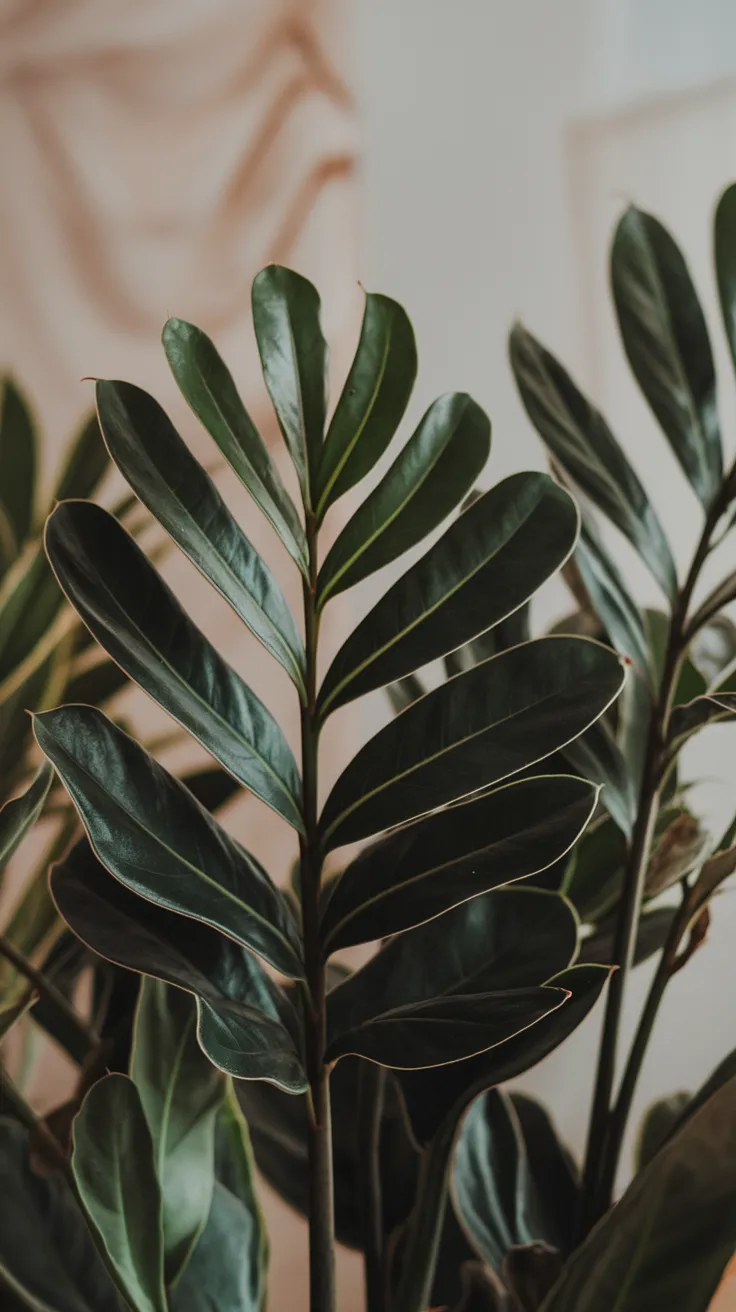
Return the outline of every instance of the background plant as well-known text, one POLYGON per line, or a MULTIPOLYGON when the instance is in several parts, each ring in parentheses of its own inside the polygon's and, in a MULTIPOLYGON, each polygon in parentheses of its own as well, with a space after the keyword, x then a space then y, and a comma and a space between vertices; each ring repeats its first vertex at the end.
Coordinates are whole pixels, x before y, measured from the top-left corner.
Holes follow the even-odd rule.
MULTIPOLYGON (((467 496, 489 454, 489 423, 467 396, 438 400, 322 560, 318 535, 332 502, 368 473, 386 449, 407 405, 416 365, 411 325, 395 302, 369 294, 356 361, 329 424, 325 425, 325 349, 314 288, 287 269, 264 269, 253 286, 254 324, 267 385, 295 467, 303 505, 298 514, 210 341, 193 326, 170 320, 163 341, 181 390, 274 527, 304 579, 301 633, 266 567, 155 401, 127 383, 98 384, 99 419, 112 456, 140 499, 290 674, 303 716, 299 767, 273 718, 195 626, 145 556, 110 514, 80 501, 59 506, 47 527, 48 556, 75 608, 113 659, 198 739, 233 778, 269 803, 300 836, 298 876, 286 894, 154 758, 96 709, 71 705, 36 717, 36 736, 70 791, 88 832, 51 874, 59 911, 116 979, 144 974, 136 1020, 101 1081, 93 1061, 80 1080, 71 1145, 18 1101, 2 1155, 9 1197, 22 1196, 70 1285, 62 1312, 124 1302, 136 1309, 249 1309, 264 1298, 264 1251, 237 1091, 262 1172, 310 1221, 311 1307, 333 1307, 333 1236, 364 1251, 369 1312, 418 1312, 430 1305, 515 1312, 632 1312, 663 1305, 704 1312, 734 1246, 734 1057, 729 1057, 692 1100, 680 1095, 654 1108, 642 1130, 637 1179, 611 1210, 615 1166, 643 1054, 665 985, 705 939, 711 898, 736 864, 730 831, 716 844, 693 813, 676 762, 683 742, 707 722, 733 714, 734 629, 723 614, 733 582, 694 602, 701 568, 728 527, 733 478, 722 473, 712 366, 702 314, 675 244, 657 222, 632 210, 623 219, 613 247, 613 288, 625 343, 641 385, 704 505, 704 531, 685 582, 678 582, 668 545, 644 490, 604 422, 549 354, 520 328, 512 335, 512 362, 525 404, 553 454, 555 477, 520 473, 480 495, 467 496), (543 1107, 502 1087, 563 1041, 600 997, 612 964, 588 1155, 582 1179, 543 1107), (401 555, 449 517, 465 497, 461 513, 360 622, 320 681, 318 623, 329 599, 401 555), (388 685, 398 716, 364 746, 321 804, 317 752, 323 721, 348 700, 388 685), (631 538, 664 590, 665 609, 641 613, 593 522, 589 500, 631 538), (659 966, 619 1088, 613 1089, 622 992, 632 964, 657 951, 659 966), (528 598, 561 566, 578 606, 550 635, 530 640, 528 598), (371 838, 335 879, 322 877, 326 853, 371 838), (354 973, 334 954, 378 939, 382 949, 354 973), (41 1186, 29 1166, 29 1150, 65 1171, 41 1186), (441 656, 448 680, 426 692, 420 669, 441 656), (223 1115, 238 1143, 217 1151, 223 1115), (621 700, 622 669, 609 641, 631 665, 621 700), (583 526, 566 484, 584 496, 583 526), (91 1233, 103 1262, 89 1261, 91 1233), (174 1109, 162 1134, 160 1106, 174 1109)), ((22 1306, 47 1306, 51 1288, 0 1239, 0 1274, 22 1306)), ((728 327, 735 320, 731 271, 735 193, 727 192, 717 212, 717 266, 728 327)))

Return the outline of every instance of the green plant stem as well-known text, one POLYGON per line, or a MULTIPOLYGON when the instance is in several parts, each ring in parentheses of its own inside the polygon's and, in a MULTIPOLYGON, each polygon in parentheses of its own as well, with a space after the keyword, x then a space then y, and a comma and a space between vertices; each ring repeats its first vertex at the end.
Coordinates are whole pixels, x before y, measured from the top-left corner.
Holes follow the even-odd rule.
POLYGON ((87 1026, 80 1016, 54 984, 49 981, 44 974, 36 969, 4 936, 0 936, 0 956, 4 957, 20 974, 32 984, 37 991, 86 1041, 91 1049, 99 1044, 99 1036, 87 1026))
POLYGON ((620 1147, 609 1140, 610 1118, 617 1059, 620 1027, 625 991, 635 952, 645 876, 649 861, 658 809, 659 795, 666 765, 665 747, 668 722, 681 662, 687 645, 686 623, 692 595, 710 548, 713 531, 724 510, 725 479, 722 490, 707 514, 702 533, 686 580, 674 606, 658 698, 650 720, 636 819, 627 862, 614 942, 613 959, 614 972, 609 985, 585 1157, 579 1222, 580 1238, 584 1237, 610 1206, 620 1147))
POLYGON ((360 1065, 358 1108, 358 1138, 360 1157, 360 1180, 363 1245, 367 1312, 385 1312, 387 1299, 382 1210, 382 1195, 380 1171, 380 1134, 385 1093, 386 1069, 363 1060, 360 1065))
POLYGON ((307 991, 305 1010, 305 1052, 309 1093, 309 1190, 310 1312, 335 1312, 334 1203, 329 1078, 329 1069, 325 1062, 326 1035, 325 1008, 326 979, 319 934, 319 907, 322 859, 318 830, 318 780, 317 665, 318 619, 316 604, 317 558, 316 526, 313 515, 307 512, 307 538, 309 553, 309 580, 304 582, 305 641, 307 665, 306 676, 306 696, 301 715, 303 807, 305 831, 301 841, 301 881, 302 921, 307 991))

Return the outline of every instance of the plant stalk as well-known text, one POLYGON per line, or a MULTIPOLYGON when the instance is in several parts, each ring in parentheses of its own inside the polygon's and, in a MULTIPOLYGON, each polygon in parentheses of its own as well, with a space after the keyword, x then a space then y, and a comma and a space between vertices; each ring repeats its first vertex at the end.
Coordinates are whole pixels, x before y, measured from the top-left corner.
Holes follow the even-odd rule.
POLYGON ((611 1134, 611 1112, 624 996, 635 953, 646 871, 648 867, 658 810, 660 790, 667 765, 665 749, 669 717, 680 668, 690 635, 687 629, 687 618, 693 592, 710 549, 713 530, 725 509, 727 478, 707 515, 687 578, 675 601, 658 697, 651 716, 639 796, 638 810, 630 847, 616 929, 613 954, 614 973, 609 984, 584 1166, 579 1223, 581 1241, 610 1206, 624 1126, 620 1127, 615 1141, 611 1134))
POLYGON ((387 1297, 382 1210, 382 1194, 380 1170, 380 1135, 386 1083, 386 1069, 364 1060, 360 1066, 358 1105, 358 1134, 360 1158, 360 1180, 366 1301, 367 1312, 386 1312, 387 1297))
POLYGON ((51 981, 31 964, 20 951, 3 936, 0 936, 0 957, 4 957, 34 988, 48 1003, 86 1042, 91 1049, 99 1045, 99 1035, 86 1024, 83 1019, 51 981))
POLYGON ((316 604, 317 574, 317 534, 314 516, 307 512, 307 538, 309 554, 309 580, 304 582, 304 599, 306 668, 306 696, 301 715, 303 809, 305 832, 301 840, 301 880, 302 922, 307 994, 305 1006, 305 1053, 309 1091, 308 1096, 310 1312, 335 1312, 334 1199, 329 1080, 329 1069, 325 1062, 326 1034, 325 996, 326 984, 319 934, 319 907, 322 861, 318 830, 318 776, 317 667, 318 619, 316 604))

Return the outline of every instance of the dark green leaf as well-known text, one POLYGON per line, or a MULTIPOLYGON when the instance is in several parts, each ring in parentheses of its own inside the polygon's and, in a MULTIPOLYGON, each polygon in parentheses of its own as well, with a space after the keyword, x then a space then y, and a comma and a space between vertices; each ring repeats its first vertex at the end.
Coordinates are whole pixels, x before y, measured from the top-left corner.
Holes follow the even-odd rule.
POLYGON ((461 1268, 462 1294, 460 1301, 454 1306, 452 1312, 513 1312, 508 1295, 496 1277, 480 1262, 465 1262, 461 1268))
POLYGON ((84 499, 91 497, 109 467, 109 456, 101 435, 98 421, 96 415, 91 415, 85 422, 73 442, 54 491, 53 503, 75 498, 84 499))
POLYGON ((636 817, 637 799, 625 761, 615 740, 603 722, 599 720, 562 750, 569 765, 587 779, 602 786, 601 801, 623 833, 630 837, 636 817))
POLYGON ((3 382, 3 394, 0 412, 0 502, 7 515, 17 551, 21 548, 33 529, 38 440, 31 410, 23 394, 9 377, 3 382))
POLYGON ((18 846, 40 815, 49 791, 53 777, 53 771, 49 765, 45 763, 40 766, 27 790, 20 796, 8 801, 0 810, 0 875, 18 846))
POLYGON ((538 1202, 547 1243, 567 1254, 575 1245, 580 1191, 579 1173, 570 1153, 560 1140, 549 1113, 540 1103, 524 1094, 514 1091, 510 1097, 522 1130, 529 1167, 536 1188, 538 1202))
POLYGON ((278 533, 288 552, 305 573, 307 556, 304 534, 296 509, 270 457, 264 441, 246 411, 231 375, 212 342, 200 329, 180 319, 170 318, 164 327, 163 342, 168 361, 181 392, 194 412, 215 441, 235 472, 278 533))
POLYGON ((416 674, 412 674, 400 679, 394 684, 389 686, 386 690, 394 714, 398 714, 424 694, 426 690, 416 674))
POLYGON ((252 288, 253 322, 265 381, 286 443, 298 475, 306 506, 313 506, 322 452, 326 407, 326 375, 327 349, 319 323, 320 301, 316 289, 309 281, 293 271, 277 265, 269 265, 256 275, 252 288))
POLYGON ((730 1080, 676 1133, 637 1177, 614 1209, 603 1219, 569 1261, 557 1286, 543 1305, 543 1312, 651 1312, 655 1309, 675 1309, 679 1312, 706 1312, 736 1245, 736 1080, 730 1080))
MULTIPOLYGON (((663 948, 677 908, 665 906, 644 911, 639 922, 638 936, 634 958, 634 965, 641 964, 663 948)), ((610 916, 598 924, 593 933, 582 941, 580 951, 580 962, 608 965, 612 964, 616 922, 615 916, 610 916)))
POLYGON ((673 1129, 677 1127, 692 1100, 688 1092, 679 1092, 657 1100, 649 1107, 640 1126, 635 1156, 637 1172, 647 1166, 660 1148, 669 1138, 673 1129))
POLYGON ((736 693, 722 693, 717 695, 701 696, 685 704, 677 706, 673 709, 669 723, 669 744, 677 743, 709 724, 732 719, 736 713, 736 693))
POLYGON ((168 1312, 164 1284, 164 1260, 161 1194, 155 1168, 151 1136, 136 1087, 128 1077, 114 1073, 97 1082, 88 1093, 74 1122, 72 1168, 79 1197, 88 1219, 124 1293, 137 1312, 168 1312))
POLYGON ((171 1297, 171 1312, 258 1312, 262 1305, 258 1296, 258 1271, 254 1272, 248 1257, 253 1239, 254 1220, 252 1215, 235 1196, 216 1181, 207 1223, 181 1280, 171 1297))
POLYGON ((395 939, 364 966, 328 995, 328 1052, 333 1058, 351 1051, 392 1067, 408 1069, 462 1059, 509 1038, 564 1001, 565 992, 537 988, 568 965, 577 948, 577 921, 568 903, 554 894, 513 887, 481 895, 395 939))
POLYGON ((519 1312, 538 1312, 544 1298, 552 1289, 564 1268, 560 1252, 544 1242, 534 1242, 530 1244, 512 1248, 505 1257, 502 1268, 503 1279, 519 1312))
POLYGON ((529 1166, 522 1131, 509 1095, 492 1088, 473 1103, 463 1123, 455 1152, 452 1181, 453 1198, 458 1214, 479 1255, 499 1274, 508 1248, 546 1238, 541 1233, 541 1207, 529 1166))
POLYGON ((603 417, 578 389, 570 377, 553 356, 521 326, 517 324, 510 337, 511 364, 527 414, 554 458, 581 489, 612 521, 634 545, 669 598, 673 599, 677 589, 676 571, 664 531, 641 483, 603 417))
MULTIPOLYGON (((239 1273, 245 1268, 247 1295, 253 1308, 260 1308, 265 1304, 266 1290, 266 1271, 268 1259, 268 1243, 264 1220, 257 1200, 254 1159, 248 1128, 237 1099, 233 1082, 229 1080, 226 1097, 218 1115, 216 1131, 216 1173, 218 1182, 239 1202, 245 1214, 241 1218, 244 1233, 239 1244, 236 1266, 239 1273)), ((278 1096, 271 1087, 270 1092, 272 1098, 278 1096)), ((239 1312, 243 1303, 236 1305, 239 1312)))
POLYGON ((106 867, 131 890, 164 907, 204 921, 262 955, 273 967, 294 978, 302 974, 298 936, 285 901, 258 863, 220 827, 184 786, 95 708, 67 707, 35 717, 34 726, 39 745, 55 766, 81 814, 95 852, 106 867))
MULTIPOLYGON (((657 687, 660 685, 665 666, 670 633, 670 618, 662 612, 649 607, 645 612, 645 621, 647 638, 652 658, 653 671, 657 687)), ((679 674, 673 697, 673 705, 677 706, 690 701, 706 692, 707 683, 703 675, 693 662, 686 655, 681 664, 679 674)))
POLYGON ((568 871, 562 885, 562 891, 573 904, 584 923, 595 923, 608 913, 618 902, 622 888, 624 867, 627 851, 627 841, 620 828, 609 817, 603 817, 587 829, 576 848, 568 871))
POLYGON ((578 529, 578 511, 570 496, 543 473, 515 474, 473 502, 418 563, 394 584, 346 641, 330 667, 319 695, 322 714, 368 691, 394 681, 479 635, 517 609, 557 570, 574 546, 578 529))
MULTIPOLYGON (((303 645, 282 592, 271 573, 230 512, 209 476, 189 450, 158 403, 144 391, 127 383, 103 382, 97 383, 97 401, 101 427, 113 459, 140 499, 272 655, 280 662, 303 694, 304 658, 303 645)), ((66 517, 57 526, 56 541, 66 535, 71 539, 66 553, 94 548, 94 520, 76 507, 65 507, 66 517)))
POLYGON ((98 1254, 85 1221, 65 1180, 58 1175, 40 1176, 31 1168, 27 1132, 16 1120, 4 1116, 0 1121, 0 1291, 6 1276, 19 1299, 17 1306, 48 1312, 122 1312, 122 1304, 98 1254))
POLYGON ((614 646, 631 659, 638 668, 638 673, 646 677, 650 669, 650 659, 642 617, 610 555, 589 521, 585 520, 582 525, 579 543, 575 556, 582 580, 599 617, 614 646))
POLYGON ((101 956, 127 968, 151 975, 196 994, 200 1000, 199 1039, 211 1060, 239 1078, 270 1081, 291 1093, 304 1090, 305 1080, 297 1045, 298 1020, 282 989, 273 982, 250 952, 201 922, 175 914, 130 892, 101 866, 84 839, 51 872, 51 888, 59 912, 84 943, 101 956), (240 1043, 240 1051, 228 1050, 222 1038, 229 1030, 240 1043))
POLYGON ((690 483, 706 507, 712 502, 722 478, 722 452, 717 412, 715 369, 704 316, 685 261, 671 235, 654 217, 629 206, 618 226, 611 251, 611 284, 624 348, 635 376, 690 483))
POLYGON ((687 1105, 683 1107, 680 1118, 674 1128, 679 1129, 687 1120, 704 1106, 713 1095, 736 1075, 736 1048, 721 1061, 695 1095, 690 1098, 687 1105))
POLYGON ((348 522, 327 555, 318 579, 318 605, 323 606, 328 599, 404 554, 437 527, 455 507, 485 465, 490 449, 490 422, 478 405, 467 394, 451 393, 436 400, 379 484, 375 487, 348 522))
POLYGON ((580 638, 550 637, 526 644, 486 661, 427 694, 373 737, 341 775, 325 803, 320 823, 326 846, 333 847, 361 838, 434 809, 508 777, 552 753, 586 729, 617 696, 623 681, 623 669, 616 654, 599 644, 580 638))
POLYGON ((153 978, 143 976, 136 1017, 130 1074, 136 1086, 152 1138, 156 1172, 162 1195, 166 1285, 174 1284, 183 1272, 209 1216, 215 1177, 215 1123, 225 1092, 223 1077, 211 1064, 196 1041, 197 1009, 192 995, 153 978))
POLYGON ((106 511, 87 502, 61 505, 48 522, 46 539, 49 556, 68 595, 94 635, 118 664, 210 751, 230 773, 297 828, 301 828, 299 774, 294 758, 271 714, 186 615, 179 602, 137 545, 106 511))
POLYGON ((389 444, 405 411, 415 379, 417 366, 416 346, 412 326, 402 306, 382 295, 367 292, 360 339, 353 363, 329 427, 319 467, 317 516, 321 518, 329 506, 369 473, 389 444))
POLYGON ((373 941, 409 928, 442 913, 466 899, 534 873, 553 863, 571 847, 590 817, 596 801, 596 790, 587 782, 563 776, 550 776, 520 781, 397 830, 360 853, 337 880, 323 916, 321 933, 326 954, 357 943, 373 941))
POLYGON ((505 1083, 530 1069, 557 1047, 574 1031, 595 1004, 608 977, 607 968, 595 965, 575 965, 547 982, 566 991, 571 995, 564 1005, 527 1030, 495 1048, 469 1060, 427 1071, 401 1072, 400 1079, 415 1139, 421 1144, 427 1144, 438 1134, 445 1123, 453 1130, 463 1112, 476 1097, 490 1087, 505 1083))

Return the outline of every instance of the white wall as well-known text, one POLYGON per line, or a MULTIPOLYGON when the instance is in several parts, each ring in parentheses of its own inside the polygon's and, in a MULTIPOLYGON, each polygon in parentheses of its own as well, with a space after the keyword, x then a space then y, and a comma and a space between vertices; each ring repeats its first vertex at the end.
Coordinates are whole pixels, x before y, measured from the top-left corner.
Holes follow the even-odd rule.
MULTIPOLYGON (((657 500, 683 554, 696 522, 696 509, 674 465, 668 462, 622 370, 605 295, 605 251, 611 223, 627 198, 659 209, 692 250, 697 273, 707 276, 708 218, 717 188, 736 172, 736 98, 727 87, 711 97, 672 94, 715 83, 736 65, 736 10, 723 0, 686 4, 665 0, 519 0, 504 4, 487 0, 351 0, 356 28, 356 75, 364 141, 362 210, 364 283, 402 298, 416 326, 421 366, 414 412, 445 389, 467 389, 488 409, 495 428, 490 475, 494 481, 516 468, 544 465, 540 446, 522 414, 506 362, 506 333, 519 315, 596 394, 633 457, 656 483, 657 500)), ((711 943, 673 986, 642 1082, 637 1113, 658 1093, 694 1085, 736 1041, 732 940, 736 924, 736 899, 726 895, 718 908, 711 943)), ((561 1128, 575 1147, 581 1148, 597 1025, 592 1022, 527 1081, 553 1103, 561 1128)), ((734 740, 721 728, 708 739, 693 766, 716 778, 713 810, 736 808, 736 782, 729 767, 734 740)), ((638 971, 630 1002, 640 1000, 648 979, 646 967, 638 971)), ((561 599, 553 590, 542 609, 548 613, 561 599)))

